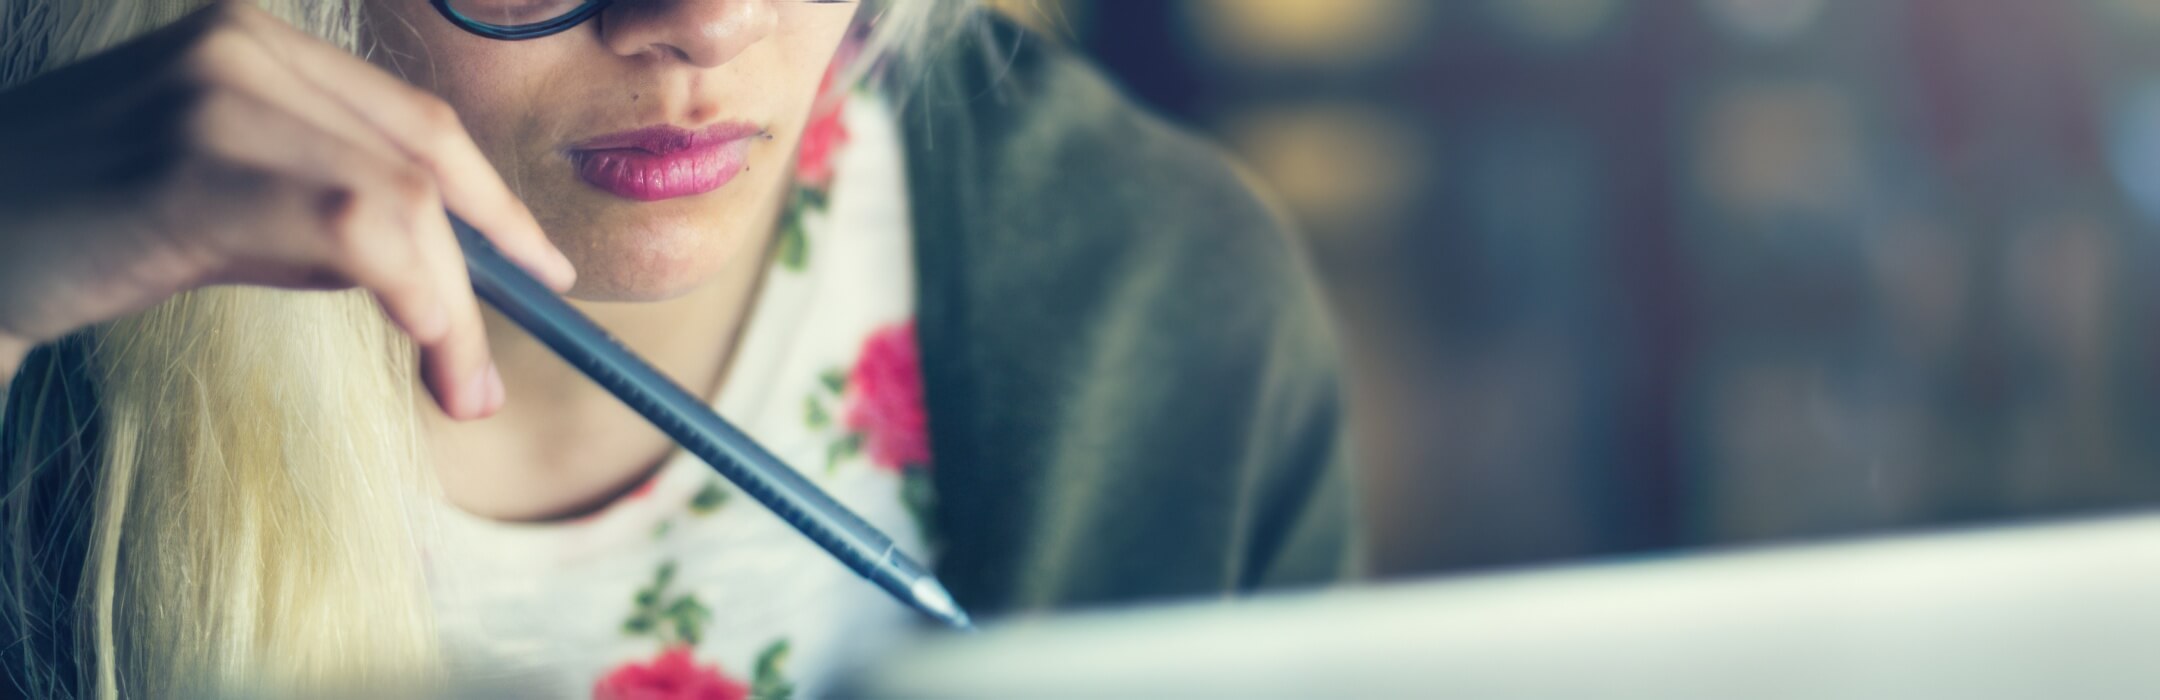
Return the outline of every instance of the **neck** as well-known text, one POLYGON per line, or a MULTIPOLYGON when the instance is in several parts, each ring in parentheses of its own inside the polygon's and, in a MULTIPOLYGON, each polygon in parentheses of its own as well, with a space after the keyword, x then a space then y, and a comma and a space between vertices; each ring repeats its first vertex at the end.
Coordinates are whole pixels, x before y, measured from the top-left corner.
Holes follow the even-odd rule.
MULTIPOLYGON (((503 409, 491 419, 470 423, 453 423, 436 411, 428 411, 428 439, 445 493, 453 504, 476 515, 500 520, 533 521, 573 517, 595 510, 641 482, 673 452, 674 442, 493 308, 483 308, 488 338, 509 397, 503 409)), ((664 374, 699 396, 716 397, 768 262, 770 235, 740 253, 710 282, 682 296, 658 302, 618 303, 570 302, 664 374)))

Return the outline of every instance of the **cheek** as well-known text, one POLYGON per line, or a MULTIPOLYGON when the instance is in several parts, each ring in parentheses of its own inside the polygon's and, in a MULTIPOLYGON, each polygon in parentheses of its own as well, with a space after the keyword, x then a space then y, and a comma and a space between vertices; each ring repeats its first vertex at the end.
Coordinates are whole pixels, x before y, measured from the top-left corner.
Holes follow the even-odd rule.
POLYGON ((579 211, 563 209, 561 196, 576 184, 570 170, 555 149, 572 139, 577 120, 566 118, 594 105, 616 101, 619 96, 603 91, 608 82, 578 75, 577 68, 591 66, 533 45, 505 45, 506 50, 467 52, 439 72, 436 93, 456 109, 463 126, 503 181, 544 222, 560 227, 586 224, 579 211))
POLYGON ((514 154, 501 151, 513 143, 530 142, 533 135, 527 132, 542 121, 539 112, 550 104, 565 104, 570 96, 550 93, 550 85, 578 85, 566 66, 560 66, 542 51, 473 51, 454 59, 441 70, 435 92, 456 108, 469 133, 484 147, 489 147, 491 157, 506 157, 514 154))
POLYGON ((508 147, 529 137, 525 130, 538 122, 532 110, 549 96, 540 93, 550 75, 562 76, 562 68, 576 66, 542 41, 519 43, 488 40, 459 30, 443 20, 424 0, 380 0, 365 3, 367 25, 377 46, 369 61, 446 100, 457 112, 464 127, 498 167, 513 166, 517 159, 508 147))

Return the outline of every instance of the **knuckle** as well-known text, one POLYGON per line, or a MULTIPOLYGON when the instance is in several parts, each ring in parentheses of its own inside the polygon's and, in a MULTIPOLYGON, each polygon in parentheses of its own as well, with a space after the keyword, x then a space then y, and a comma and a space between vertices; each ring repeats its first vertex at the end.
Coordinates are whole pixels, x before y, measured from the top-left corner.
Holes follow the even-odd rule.
POLYGON ((408 93, 413 101, 415 112, 423 127, 431 133, 454 132, 462 128, 459 118, 453 106, 438 95, 419 88, 408 88, 408 93))
POLYGON ((253 8, 247 3, 234 0, 210 0, 201 11, 215 21, 236 21, 242 18, 244 13, 253 8))
POLYGON ((194 39, 179 58, 177 64, 183 76, 197 82, 214 82, 244 66, 253 49, 251 42, 233 22, 212 19, 194 39))
POLYGON ((434 94, 418 88, 412 88, 416 102, 415 106, 421 138, 425 140, 423 153, 435 153, 452 146, 465 136, 464 125, 455 109, 449 102, 434 94))
POLYGON ((231 92, 206 86, 197 86, 175 95, 178 117, 178 131, 181 136, 180 143, 183 149, 200 154, 207 154, 233 129, 245 106, 245 99, 231 92))
POLYGON ((396 165, 387 167, 358 169, 366 172, 343 182, 318 188, 311 206, 322 231, 337 254, 371 259, 389 255, 399 244, 387 239, 413 236, 416 212, 428 212, 435 200, 435 182, 425 172, 414 166, 396 165))
POLYGON ((404 222, 407 226, 405 233, 416 234, 420 223, 432 211, 440 211, 441 205, 436 181, 431 174, 417 165, 401 164, 387 170, 383 179, 385 195, 383 205, 397 221, 404 222))
POLYGON ((234 25, 239 19, 238 13, 242 10, 239 3, 226 0, 212 0, 174 24, 190 36, 202 36, 234 25))
POLYGON ((436 181, 430 173, 418 165, 406 164, 392 169, 388 177, 389 185, 401 209, 425 208, 433 205, 437 198, 436 181))
POLYGON ((334 251, 343 254, 357 252, 363 243, 364 226, 362 213, 363 205, 362 193, 356 188, 348 185, 335 184, 317 188, 309 194, 309 210, 318 225, 318 229, 334 251))
POLYGON ((243 28, 267 16, 266 12, 253 3, 240 0, 213 0, 203 8, 204 19, 208 26, 215 29, 230 30, 243 28))

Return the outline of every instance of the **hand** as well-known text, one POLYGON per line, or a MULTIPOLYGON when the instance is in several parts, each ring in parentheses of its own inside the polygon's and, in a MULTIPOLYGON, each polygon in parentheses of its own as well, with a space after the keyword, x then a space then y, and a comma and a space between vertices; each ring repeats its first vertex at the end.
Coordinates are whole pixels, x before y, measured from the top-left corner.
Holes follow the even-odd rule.
POLYGON ((498 410, 503 397, 461 254, 444 216, 446 206, 486 233, 504 252, 558 291, 568 290, 576 273, 485 159, 446 102, 255 8, 221 1, 159 31, 0 93, 0 233, 0 368, 13 368, 24 346, 149 306, 194 286, 236 283, 303 289, 365 288, 422 350, 422 377, 445 413, 464 420, 498 410))

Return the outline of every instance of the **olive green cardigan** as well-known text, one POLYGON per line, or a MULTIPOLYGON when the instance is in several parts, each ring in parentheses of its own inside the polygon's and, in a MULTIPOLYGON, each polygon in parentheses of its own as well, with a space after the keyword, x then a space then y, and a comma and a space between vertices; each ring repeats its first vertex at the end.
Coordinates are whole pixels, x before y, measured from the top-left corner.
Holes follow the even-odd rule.
POLYGON ((1354 576, 1361 563, 1331 330, 1303 257, 1283 224, 1217 150, 1135 106, 1088 66, 1047 41, 994 21, 982 35, 955 43, 923 65, 924 80, 903 109, 919 272, 918 334, 923 359, 943 551, 938 572, 961 602, 979 615, 1320 583, 1354 576))

